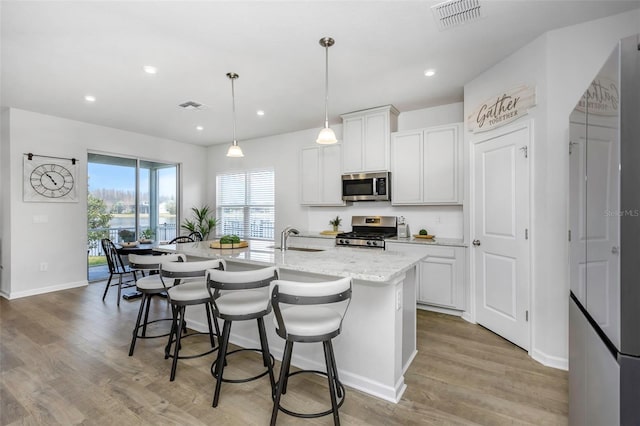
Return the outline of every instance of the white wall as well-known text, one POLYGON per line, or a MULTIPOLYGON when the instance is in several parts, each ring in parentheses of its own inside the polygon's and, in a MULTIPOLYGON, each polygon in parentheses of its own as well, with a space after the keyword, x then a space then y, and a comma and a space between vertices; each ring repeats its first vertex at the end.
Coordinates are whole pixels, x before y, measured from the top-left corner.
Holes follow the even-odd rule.
MULTIPOLYGON (((607 58, 618 39, 640 32, 640 10, 622 14, 549 32, 513 54, 465 85, 465 117, 482 101, 502 91, 523 83, 536 86, 537 104, 522 120, 534 119, 534 141, 532 149, 532 217, 531 230, 532 252, 532 355, 545 364, 566 368, 568 353, 568 296, 569 292, 568 267, 568 142, 569 116, 582 94, 607 58)), ((467 133, 467 143, 471 144, 474 138, 467 133)))
POLYGON ((439 106, 403 112, 398 115, 398 131, 410 130, 419 128, 437 126, 447 124, 454 122, 462 122, 464 117, 464 102, 458 102, 439 106))
POLYGON ((3 267, 2 290, 5 297, 14 298, 87 284, 87 219, 86 215, 87 171, 87 151, 94 151, 141 157, 152 160, 182 163, 182 215, 186 214, 191 206, 206 202, 206 183, 205 179, 206 148, 61 118, 11 108, 9 112, 9 141, 2 133, 3 161, 3 183, 7 159, 10 189, 2 195, 9 201, 8 220, 5 216, 7 208, 3 209, 3 267), (80 159, 78 182, 79 203, 26 203, 22 201, 23 154, 29 152, 39 154, 80 159), (45 216, 49 222, 33 224, 34 215, 45 216), (43 262, 48 263, 48 271, 41 272, 39 266, 43 262), (7 145, 10 154, 5 158, 7 145), (9 228, 12 235, 8 239, 9 228))

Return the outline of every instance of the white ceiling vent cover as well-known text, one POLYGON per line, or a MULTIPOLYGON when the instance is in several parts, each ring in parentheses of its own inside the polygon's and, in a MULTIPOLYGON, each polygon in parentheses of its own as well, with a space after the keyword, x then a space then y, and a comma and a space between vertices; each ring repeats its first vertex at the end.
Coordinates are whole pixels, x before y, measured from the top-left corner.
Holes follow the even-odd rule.
POLYGON ((468 23, 479 19, 484 16, 484 14, 479 0, 450 0, 435 5, 431 8, 435 19, 441 31, 450 28, 468 23))
POLYGON ((186 101, 178 106, 187 110, 200 110, 205 108, 206 107, 202 104, 194 101, 186 101))

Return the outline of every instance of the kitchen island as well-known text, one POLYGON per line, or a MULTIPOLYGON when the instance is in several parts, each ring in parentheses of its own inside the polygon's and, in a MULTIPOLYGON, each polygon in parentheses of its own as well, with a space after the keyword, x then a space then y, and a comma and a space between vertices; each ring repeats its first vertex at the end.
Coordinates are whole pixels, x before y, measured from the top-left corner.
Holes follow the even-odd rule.
MULTIPOLYGON (((234 249, 211 249, 208 241, 158 246, 157 251, 185 253, 191 259, 222 258, 226 260, 228 270, 244 270, 272 266, 278 266, 281 279, 311 282, 333 280, 339 277, 351 277, 353 281, 352 299, 343 323, 342 333, 334 340, 334 350, 341 380, 344 384, 389 401, 398 402, 406 388, 404 374, 416 354, 416 266, 422 255, 374 249, 341 247, 292 247, 284 253, 275 247, 272 241, 251 240, 248 248, 234 249)), ((324 361, 321 350, 315 344, 299 344, 294 352, 292 364, 300 368, 324 370, 324 361)), ((231 331, 231 342, 241 347, 260 347, 255 323, 248 321, 235 323, 231 331)), ((276 334, 271 317, 266 322, 270 350, 276 358, 282 359, 284 341, 276 334)), ((190 327, 199 330, 206 330, 204 308, 198 312, 194 309, 186 314, 190 327)))

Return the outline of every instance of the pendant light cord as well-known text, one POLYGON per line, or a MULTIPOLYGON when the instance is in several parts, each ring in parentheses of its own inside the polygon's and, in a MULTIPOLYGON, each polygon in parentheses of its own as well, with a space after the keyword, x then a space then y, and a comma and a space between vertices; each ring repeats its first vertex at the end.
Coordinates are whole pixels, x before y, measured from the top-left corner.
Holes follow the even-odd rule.
POLYGON ((232 89, 232 101, 233 123, 233 145, 237 145, 236 134, 236 117, 235 100, 234 81, 237 76, 231 76, 230 79, 231 79, 232 89))
POLYGON ((328 59, 328 52, 329 46, 327 43, 325 46, 325 102, 325 128, 329 128, 328 121, 328 101, 329 97, 328 90, 329 79, 328 74, 329 70, 328 59))

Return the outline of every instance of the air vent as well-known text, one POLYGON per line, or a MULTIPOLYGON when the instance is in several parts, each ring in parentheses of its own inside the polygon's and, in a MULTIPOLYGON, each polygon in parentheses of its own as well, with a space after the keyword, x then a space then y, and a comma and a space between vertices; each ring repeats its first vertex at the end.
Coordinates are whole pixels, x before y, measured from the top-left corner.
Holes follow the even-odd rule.
POLYGON ((179 107, 189 110, 199 110, 204 109, 204 105, 194 101, 188 101, 181 104, 179 104, 179 107))
POLYGON ((449 0, 435 5, 431 8, 435 19, 438 25, 440 30, 443 30, 468 23, 479 19, 484 16, 479 0, 449 0))

